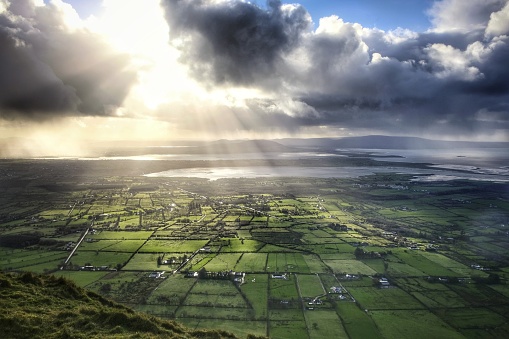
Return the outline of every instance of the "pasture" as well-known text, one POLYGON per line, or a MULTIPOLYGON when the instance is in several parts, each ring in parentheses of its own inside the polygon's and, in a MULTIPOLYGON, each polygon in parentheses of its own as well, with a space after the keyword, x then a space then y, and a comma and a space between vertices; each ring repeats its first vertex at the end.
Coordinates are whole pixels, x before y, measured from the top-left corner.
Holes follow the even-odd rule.
POLYGON ((231 331, 242 337, 253 334, 278 338, 450 338, 509 337, 509 260, 507 230, 509 223, 509 204, 499 184, 478 182, 415 182, 409 176, 393 174, 346 179, 289 178, 283 179, 246 179, 213 181, 111 176, 112 187, 95 184, 92 177, 76 190, 58 190, 69 184, 56 182, 51 191, 38 186, 30 195, 31 203, 21 202, 15 194, 4 192, 12 200, 0 207, 0 269, 7 271, 33 271, 66 277, 87 288, 135 309, 165 318, 175 319, 193 328, 217 328, 231 331), (63 262, 77 248, 66 266, 63 262), (381 278, 387 279, 387 286, 381 287, 381 278), (77 244, 87 229, 89 233, 77 244))

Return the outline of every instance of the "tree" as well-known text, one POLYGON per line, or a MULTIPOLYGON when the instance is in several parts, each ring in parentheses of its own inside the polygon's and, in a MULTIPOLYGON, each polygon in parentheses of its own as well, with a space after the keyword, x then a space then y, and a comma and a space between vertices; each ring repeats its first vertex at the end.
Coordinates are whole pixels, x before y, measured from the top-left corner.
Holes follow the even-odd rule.
POLYGON ((203 266, 198 272, 198 278, 201 279, 205 279, 207 276, 207 271, 203 266))
POLYGON ((500 282, 500 277, 499 275, 494 273, 490 273, 487 279, 487 283, 490 284, 499 284, 500 282))
POLYGON ((364 257, 365 253, 363 249, 359 247, 356 247, 355 252, 354 250, 354 254, 357 259, 362 258, 364 257))

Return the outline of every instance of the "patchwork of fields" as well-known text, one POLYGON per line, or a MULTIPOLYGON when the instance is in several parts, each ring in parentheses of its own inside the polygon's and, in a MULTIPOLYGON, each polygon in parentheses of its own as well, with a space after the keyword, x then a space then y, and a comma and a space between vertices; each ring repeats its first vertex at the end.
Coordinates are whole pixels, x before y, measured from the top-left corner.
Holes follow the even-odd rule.
POLYGON ((439 182, 415 182, 409 175, 371 175, 357 179, 231 179, 217 180, 114 177, 79 181, 66 177, 49 186, 32 179, 5 187, 0 200, 0 269, 8 271, 32 271, 67 277, 82 286, 139 310, 178 321, 195 328, 220 328, 245 336, 250 333, 277 338, 458 338, 509 337, 509 321, 509 205, 507 184, 459 181, 439 182))

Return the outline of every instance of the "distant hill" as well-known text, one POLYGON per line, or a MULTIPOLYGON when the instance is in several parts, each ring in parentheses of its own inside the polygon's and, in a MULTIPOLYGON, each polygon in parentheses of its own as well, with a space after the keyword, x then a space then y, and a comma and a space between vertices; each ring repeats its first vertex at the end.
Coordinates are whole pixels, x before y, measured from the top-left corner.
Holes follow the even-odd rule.
POLYGON ((293 138, 281 139, 275 140, 281 144, 290 147, 299 147, 322 148, 330 149, 343 148, 378 149, 419 149, 470 148, 509 148, 509 142, 479 142, 457 141, 448 141, 434 140, 415 137, 407 137, 372 135, 370 136, 336 138, 323 138, 301 139, 293 138))
POLYGON ((286 146, 279 143, 275 141, 267 140, 220 140, 218 141, 212 142, 203 147, 207 153, 213 152, 219 154, 248 153, 254 153, 287 152, 296 151, 292 147, 286 146))
MULTIPOLYGON (((137 312, 76 286, 74 283, 63 278, 26 273, 18 274, 0 272, 0 326, 2 338, 177 338, 181 339, 202 338, 218 339, 227 338, 238 338, 233 334, 218 330, 194 330, 188 329, 172 321, 165 320, 137 312)), ((248 338, 258 338, 249 334, 248 338)))
MULTIPOLYGON (((195 142, 190 142, 190 146, 185 146, 179 145, 175 146, 159 146, 125 147, 114 148, 112 151, 105 153, 108 155, 121 155, 125 156, 129 155, 146 154, 192 154, 197 155, 204 154, 211 155, 224 154, 257 153, 259 154, 272 153, 295 152, 296 150, 290 146, 283 145, 275 141, 267 140, 220 140, 216 141, 199 143, 195 142)), ((173 143, 169 142, 170 145, 173 143)))
POLYGON ((64 156, 85 157, 108 156, 106 157, 148 155, 209 155, 232 154, 256 154, 301 152, 305 150, 333 151, 337 149, 448 149, 475 148, 509 148, 509 142, 479 142, 457 141, 444 141, 413 137, 406 137, 375 135, 369 136, 334 138, 290 138, 270 140, 228 140, 206 141, 124 141, 90 142, 87 147, 79 148, 79 154, 72 153, 68 154, 53 154, 53 149, 47 150, 40 147, 38 142, 34 140, 21 138, 12 138, 0 139, 0 157, 11 158, 26 158, 46 156, 64 156))
POLYGON ((427 139, 415 137, 401 137, 393 136, 374 135, 370 136, 335 138, 291 138, 272 140, 221 140, 201 143, 195 142, 186 147, 180 146, 150 146, 115 148, 112 152, 108 152, 107 155, 167 154, 192 154, 196 155, 205 154, 211 155, 226 154, 251 154, 283 153, 300 152, 306 149, 329 151, 340 149, 405 149, 409 150, 422 149, 450 149, 473 148, 509 148, 509 142, 479 142, 457 141, 444 141, 427 139))

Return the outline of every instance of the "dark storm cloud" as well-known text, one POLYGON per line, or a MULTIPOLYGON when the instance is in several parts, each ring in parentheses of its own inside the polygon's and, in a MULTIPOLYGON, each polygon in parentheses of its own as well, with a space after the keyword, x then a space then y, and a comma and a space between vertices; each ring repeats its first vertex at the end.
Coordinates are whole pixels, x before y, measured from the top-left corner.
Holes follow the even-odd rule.
POLYGON ((309 31, 309 19, 305 10, 299 6, 284 10, 279 1, 269 1, 267 11, 244 1, 209 1, 163 0, 172 39, 180 39, 180 48, 185 52, 182 61, 193 67, 195 78, 205 83, 242 85, 277 92, 273 99, 265 99, 248 104, 253 114, 273 114, 289 116, 293 123, 284 122, 293 129, 296 125, 307 126, 325 125, 352 128, 372 128, 401 133, 403 127, 410 133, 421 128, 438 131, 453 130, 457 132, 487 131, 494 128, 508 136, 509 110, 509 29, 503 18, 509 10, 508 0, 447 0, 437 1, 430 12, 434 26, 428 32, 418 33, 402 30, 388 32, 366 28, 332 17, 321 20, 315 31, 309 31), (299 103, 289 108, 287 100, 299 103))
POLYGON ((170 36, 173 41, 182 40, 183 57, 193 70, 194 75, 205 81, 211 81, 215 84, 239 84, 247 86, 276 79, 283 65, 282 57, 298 43, 302 33, 310 29, 311 21, 309 14, 300 6, 283 8, 280 1, 271 0, 267 2, 267 11, 250 3, 241 1, 177 0, 162 1, 170 28, 170 36))
POLYGON ((42 7, 36 7, 28 0, 11 1, 6 11, 0 13, 0 98, 0 117, 11 119, 21 118, 30 119, 42 119, 63 115, 106 115, 115 107, 120 105, 135 80, 134 74, 126 70, 129 60, 125 56, 115 53, 96 35, 88 31, 79 29, 73 30, 66 29, 61 9, 52 3, 42 7))
POLYGON ((487 96, 485 98, 498 98, 502 99, 505 98, 505 101, 502 100, 498 102, 501 103, 509 104, 508 97, 509 99, 509 38, 506 36, 498 39, 498 41, 490 53, 482 63, 476 63, 484 76, 480 81, 462 84, 461 90, 464 89, 467 94, 487 96))
POLYGON ((21 112, 29 114, 35 111, 53 111, 76 110, 76 104, 79 100, 73 88, 67 86, 59 79, 48 65, 40 61, 33 53, 29 47, 17 45, 20 44, 6 31, 0 29, 0 44, 2 47, 0 51, 0 106, 2 110, 0 114, 3 116, 11 114, 15 115, 21 112))

